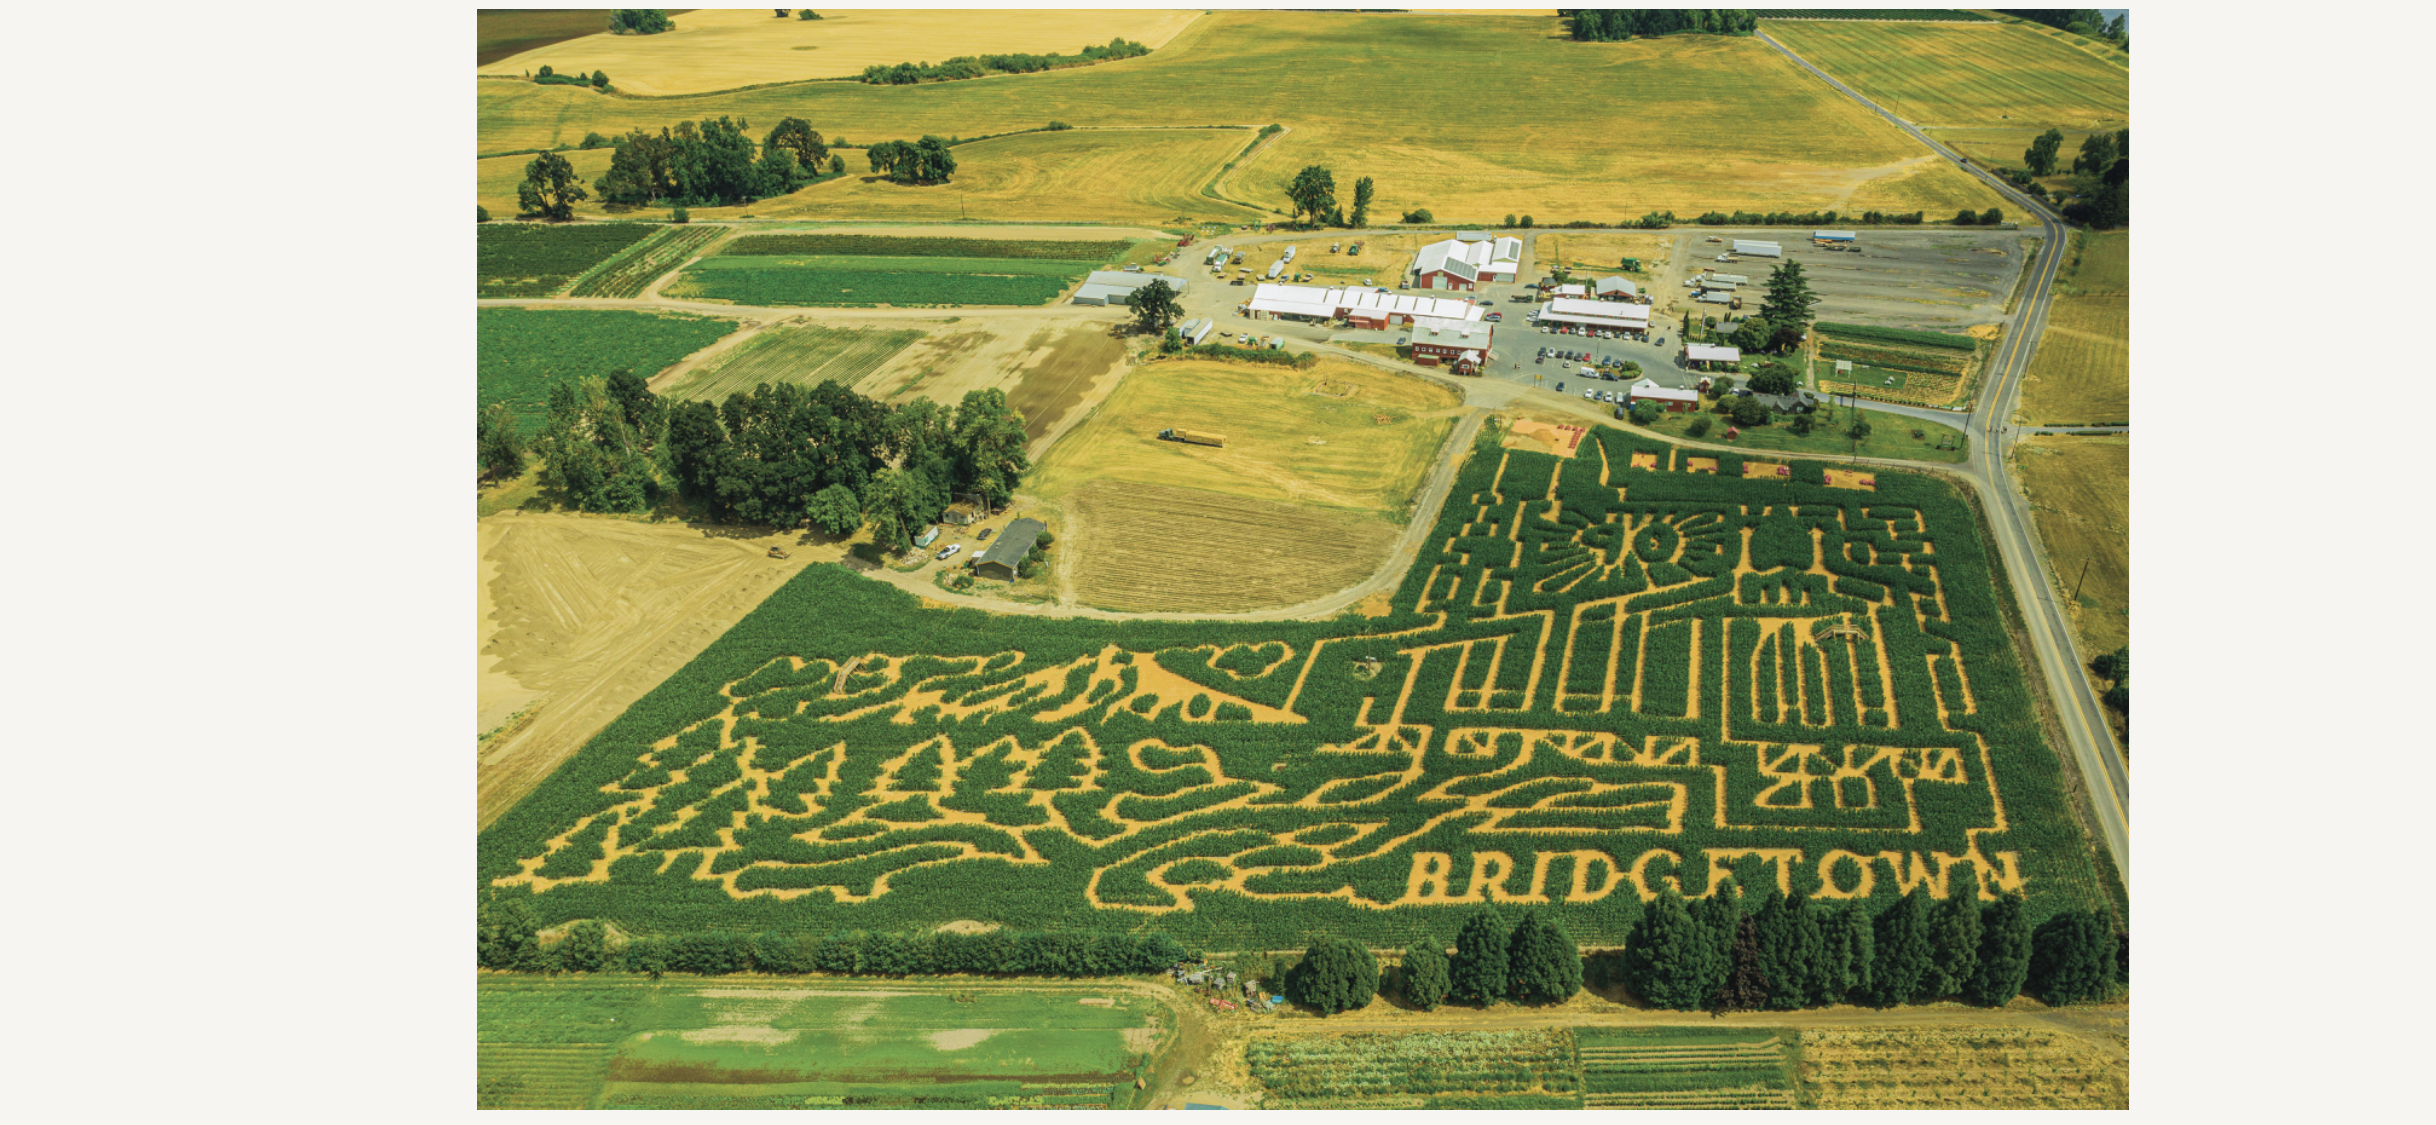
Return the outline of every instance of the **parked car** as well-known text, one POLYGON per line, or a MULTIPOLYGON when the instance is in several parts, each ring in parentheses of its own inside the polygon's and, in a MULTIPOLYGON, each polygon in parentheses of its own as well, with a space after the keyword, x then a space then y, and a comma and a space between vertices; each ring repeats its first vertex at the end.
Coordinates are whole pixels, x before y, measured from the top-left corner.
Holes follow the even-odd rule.
POLYGON ((1493 312, 1486 314, 1485 321, 1492 323, 1502 323, 1502 312, 1493 312))
POLYGON ((935 556, 939 560, 946 560, 958 554, 962 549, 962 544, 951 544, 935 556))
POLYGON ((976 537, 977 541, 987 541, 994 533, 995 528, 985 528, 980 531, 976 537))
POLYGON ((1563 380, 1556 383, 1556 390, 1561 393, 1566 389, 1566 384, 1563 380))

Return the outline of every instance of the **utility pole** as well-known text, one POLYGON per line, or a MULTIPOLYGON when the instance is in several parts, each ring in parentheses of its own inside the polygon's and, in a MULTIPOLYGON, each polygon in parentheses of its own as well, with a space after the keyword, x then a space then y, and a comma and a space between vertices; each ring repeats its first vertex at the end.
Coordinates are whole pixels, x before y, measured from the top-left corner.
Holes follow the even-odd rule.
POLYGON ((2076 581, 2071 601, 2072 605, 2077 607, 2081 590, 2091 559, 2085 559, 2083 568, 2076 581))

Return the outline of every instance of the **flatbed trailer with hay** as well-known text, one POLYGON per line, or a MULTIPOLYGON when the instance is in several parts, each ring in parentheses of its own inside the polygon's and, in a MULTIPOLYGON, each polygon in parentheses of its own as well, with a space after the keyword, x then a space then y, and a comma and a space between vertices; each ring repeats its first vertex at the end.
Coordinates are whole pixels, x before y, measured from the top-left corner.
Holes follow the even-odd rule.
POLYGON ((1224 436, 1211 433, 1177 428, 1161 430, 1158 436, 1161 440, 1166 440, 1215 447, 1224 447, 1225 441, 1224 436))

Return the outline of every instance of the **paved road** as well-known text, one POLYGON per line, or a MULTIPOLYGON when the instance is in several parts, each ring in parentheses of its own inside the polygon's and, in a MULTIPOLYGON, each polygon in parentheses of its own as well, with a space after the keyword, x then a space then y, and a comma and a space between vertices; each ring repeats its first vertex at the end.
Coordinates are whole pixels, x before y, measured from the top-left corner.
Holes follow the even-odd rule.
POLYGON ((1916 127, 1823 72, 1761 31, 1756 36, 1815 76, 1986 183, 2038 220, 2043 240, 2017 312, 1967 427, 1974 437, 1968 473, 1987 508, 2001 556, 2021 598, 2023 613, 2063 728, 2091 794, 2092 805, 2126 888, 2131 880, 2128 852, 2128 768, 2107 726, 2105 713, 2082 670, 2085 661, 2077 650, 2029 516, 2029 504, 2011 478, 2005 456, 2008 443, 2025 431, 2006 423, 2014 414, 2024 373, 2044 326, 2067 231, 2057 213, 1969 162, 1916 127))

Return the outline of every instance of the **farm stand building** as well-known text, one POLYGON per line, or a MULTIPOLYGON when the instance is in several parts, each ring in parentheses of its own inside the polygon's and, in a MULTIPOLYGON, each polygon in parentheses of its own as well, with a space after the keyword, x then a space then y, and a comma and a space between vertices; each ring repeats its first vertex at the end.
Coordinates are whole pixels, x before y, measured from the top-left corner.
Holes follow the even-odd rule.
POLYGON ((1442 362, 1459 370, 1478 368, 1491 345, 1494 328, 1488 324, 1420 317, 1413 322, 1411 349, 1415 361, 1427 366, 1442 362))
POLYGON ((1518 238, 1502 237, 1491 241, 1447 240, 1422 247, 1416 259, 1414 286, 1421 289, 1470 290, 1482 281, 1512 281, 1517 274, 1523 245, 1518 238))
POLYGON ((1653 380, 1645 378, 1633 384, 1627 392, 1627 404, 1635 404, 1645 401, 1657 403, 1669 412, 1682 412, 1696 409, 1699 401, 1699 391, 1686 388, 1676 388, 1663 386, 1653 380))
POLYGON ((1695 364, 1708 363, 1722 363, 1732 367, 1740 362, 1740 353, 1738 347, 1689 344, 1684 351, 1687 362, 1695 364))
POLYGON ((1046 526, 1040 521, 1023 517, 1012 522, 993 545, 973 562, 972 569, 979 576, 1012 581, 1017 577, 1016 568, 1031 550, 1046 526))
POLYGON ((1344 318, 1355 328, 1379 329, 1412 322, 1417 318, 1464 321, 1479 320, 1483 310, 1468 300, 1392 293, 1372 287, 1323 288, 1280 284, 1261 284, 1245 307, 1252 312, 1265 312, 1279 318, 1324 321, 1344 318))
POLYGON ((1628 299, 1638 295, 1637 285, 1629 279, 1611 276, 1599 279, 1594 284, 1595 296, 1602 300, 1617 299, 1628 299))
POLYGON ((1557 298, 1538 309, 1538 319, 1544 324, 1559 324, 1637 332, 1646 332, 1650 325, 1650 306, 1632 303, 1600 301, 1572 298, 1557 298))

